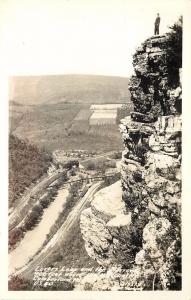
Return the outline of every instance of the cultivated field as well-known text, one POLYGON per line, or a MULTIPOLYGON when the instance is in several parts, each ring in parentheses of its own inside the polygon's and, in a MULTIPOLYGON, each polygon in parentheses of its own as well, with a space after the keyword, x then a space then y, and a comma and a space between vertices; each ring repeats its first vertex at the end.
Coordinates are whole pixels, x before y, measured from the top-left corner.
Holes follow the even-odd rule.
POLYGON ((97 125, 112 124, 116 124, 117 120, 117 110, 98 110, 94 111, 90 118, 89 123, 91 125, 97 125))
POLYGON ((101 110, 115 110, 119 108, 121 108, 125 105, 123 104, 118 104, 114 103, 116 104, 94 104, 90 106, 90 110, 96 110, 94 111, 101 110))
MULTIPOLYGON (((46 148, 51 151, 58 149, 71 150, 77 149, 90 150, 120 150, 122 146, 121 138, 118 129, 119 119, 124 116, 124 113, 118 113, 129 100, 128 83, 128 78, 113 77, 107 76, 79 75, 65 75, 61 76, 46 76, 12 77, 10 81, 10 132, 19 137, 25 139, 41 147, 46 148), (104 127, 99 128, 100 125, 104 127)), ((130 112, 126 109, 125 116, 130 112)))
POLYGON ((89 108, 87 109, 81 109, 78 113, 74 119, 74 121, 84 121, 89 120, 90 116, 91 118, 92 112, 89 108))
MULTIPOLYGON (((19 137, 27 140, 51 151, 58 149, 71 150, 77 149, 90 150, 104 150, 108 151, 113 149, 118 150, 122 149, 122 143, 120 134, 118 128, 118 119, 116 118, 116 114, 113 110, 101 111, 97 116, 101 115, 102 121, 98 118, 94 124, 90 123, 93 111, 90 110, 90 104, 85 104, 59 103, 59 104, 32 106, 30 109, 23 107, 19 109, 17 115, 14 114, 14 105, 11 105, 10 110, 10 131, 19 137), (112 117, 114 117, 112 124, 108 124, 112 117), (106 116, 106 124, 104 124, 104 113, 106 116)), ((128 115, 128 111, 124 114, 128 115)))

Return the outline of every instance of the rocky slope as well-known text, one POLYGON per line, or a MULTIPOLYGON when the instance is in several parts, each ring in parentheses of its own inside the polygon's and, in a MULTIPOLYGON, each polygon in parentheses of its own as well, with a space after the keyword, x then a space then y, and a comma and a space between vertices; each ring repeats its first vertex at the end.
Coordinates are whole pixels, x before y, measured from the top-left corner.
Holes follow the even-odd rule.
POLYGON ((86 284, 93 290, 134 290, 176 289, 180 288, 180 279, 178 275, 181 271, 180 265, 181 255, 181 167, 181 80, 179 80, 179 69, 174 75, 176 80, 172 80, 168 62, 167 50, 168 50, 167 36, 158 36, 147 39, 136 52, 133 58, 135 74, 131 79, 130 86, 131 98, 134 104, 134 110, 131 115, 122 120, 120 126, 124 147, 121 164, 121 177, 122 193, 115 194, 118 183, 109 188, 111 193, 107 193, 107 188, 93 200, 91 207, 85 210, 81 216, 81 229, 88 254, 104 267, 102 274, 89 274, 83 280, 79 289, 83 289, 86 284))

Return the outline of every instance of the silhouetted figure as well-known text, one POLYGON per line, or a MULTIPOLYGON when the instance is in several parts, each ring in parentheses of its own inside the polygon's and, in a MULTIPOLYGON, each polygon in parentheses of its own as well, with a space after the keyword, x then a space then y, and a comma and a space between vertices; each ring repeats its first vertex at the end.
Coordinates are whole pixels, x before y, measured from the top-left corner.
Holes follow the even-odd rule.
POLYGON ((160 19, 159 13, 158 12, 155 22, 154 35, 159 35, 159 31, 160 19))

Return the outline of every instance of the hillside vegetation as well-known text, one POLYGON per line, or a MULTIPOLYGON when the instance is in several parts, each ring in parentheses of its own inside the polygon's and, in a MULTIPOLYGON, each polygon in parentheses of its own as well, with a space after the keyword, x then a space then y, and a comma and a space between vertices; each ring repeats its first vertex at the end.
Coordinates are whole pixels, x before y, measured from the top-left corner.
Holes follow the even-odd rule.
POLYGON ((31 183, 33 183, 48 170, 48 168, 52 159, 51 155, 49 153, 39 149, 38 147, 18 138, 11 134, 9 137, 9 205, 11 206, 15 203, 18 198, 24 191, 26 187, 30 186, 31 183))
POLYGON ((24 104, 48 104, 61 102, 92 103, 126 103, 130 98, 128 88, 128 78, 109 76, 87 75, 50 75, 48 76, 22 76, 10 77, 9 85, 10 89, 10 100, 13 101, 24 104))

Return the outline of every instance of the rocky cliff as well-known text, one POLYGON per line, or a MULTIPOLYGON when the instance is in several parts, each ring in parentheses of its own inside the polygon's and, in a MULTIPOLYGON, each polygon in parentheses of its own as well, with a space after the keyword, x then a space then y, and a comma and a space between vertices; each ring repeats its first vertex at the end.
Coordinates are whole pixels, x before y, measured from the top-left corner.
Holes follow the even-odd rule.
POLYGON ((131 79, 129 88, 134 109, 130 116, 122 120, 120 126, 124 147, 121 164, 121 181, 101 191, 92 202, 91 207, 85 210, 81 216, 81 229, 88 254, 104 267, 102 274, 89 274, 83 280, 81 287, 87 284, 93 290, 121 290, 176 289, 180 288, 181 258, 181 145, 181 83, 179 79, 179 70, 172 74, 171 67, 168 63, 168 43, 167 36, 158 36, 147 39, 136 52, 133 58, 133 62, 135 73, 131 79))

